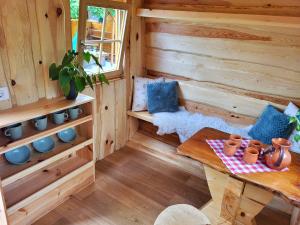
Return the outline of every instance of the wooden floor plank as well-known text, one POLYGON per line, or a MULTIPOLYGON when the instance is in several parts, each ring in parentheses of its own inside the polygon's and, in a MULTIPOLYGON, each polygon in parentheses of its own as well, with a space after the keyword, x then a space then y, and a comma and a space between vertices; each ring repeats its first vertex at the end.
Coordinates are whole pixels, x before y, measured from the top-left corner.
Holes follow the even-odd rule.
MULTIPOLYGON (((127 147, 120 150, 100 161, 96 165, 96 180, 95 184, 76 194, 69 200, 39 220, 34 225, 137 225, 152 225, 159 214, 163 209, 170 205, 180 203, 185 203, 193 205, 199 209, 210 197, 206 181, 198 177, 194 176, 171 164, 143 152, 137 151, 127 147)), ((284 213, 266 208, 257 216, 257 225, 289 225, 289 216, 284 213)))

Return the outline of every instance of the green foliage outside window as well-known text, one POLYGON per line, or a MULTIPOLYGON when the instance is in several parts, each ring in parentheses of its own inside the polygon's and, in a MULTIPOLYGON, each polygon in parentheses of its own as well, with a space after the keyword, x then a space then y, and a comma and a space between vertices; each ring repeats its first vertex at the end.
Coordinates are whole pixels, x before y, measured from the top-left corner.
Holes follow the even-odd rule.
MULTIPOLYGON (((103 15, 104 9, 100 7, 88 6, 88 10, 91 14, 93 17, 97 18, 100 23, 101 21, 102 23, 104 14, 103 15)), ((79 0, 70 0, 70 7, 71 19, 78 19, 79 17, 79 0)), ((113 16, 115 15, 115 13, 114 9, 108 9, 109 13, 113 16)))

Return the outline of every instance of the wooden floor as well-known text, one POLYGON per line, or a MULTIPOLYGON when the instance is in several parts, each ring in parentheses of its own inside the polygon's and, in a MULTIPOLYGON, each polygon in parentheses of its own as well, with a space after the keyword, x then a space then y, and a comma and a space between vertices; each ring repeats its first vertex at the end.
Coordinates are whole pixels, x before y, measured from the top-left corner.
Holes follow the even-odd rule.
MULTIPOLYGON (((208 201, 210 197, 206 181, 191 175, 172 165, 151 156, 145 153, 133 150, 126 147, 113 154, 96 164, 96 183, 86 189, 75 195, 69 200, 36 222, 35 225, 109 225, 152 225, 160 212, 169 205, 180 203, 187 203, 193 205, 198 208, 208 201)), ((257 225, 289 225, 289 215, 266 208, 257 218, 257 225)))

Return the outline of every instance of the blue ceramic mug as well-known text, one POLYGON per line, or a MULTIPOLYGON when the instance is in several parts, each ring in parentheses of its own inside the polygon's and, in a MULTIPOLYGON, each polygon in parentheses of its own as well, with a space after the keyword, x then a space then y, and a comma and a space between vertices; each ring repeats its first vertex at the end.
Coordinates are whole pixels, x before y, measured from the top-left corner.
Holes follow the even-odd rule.
POLYGON ((46 129, 47 127, 47 116, 40 116, 42 117, 35 118, 34 121, 34 126, 35 126, 37 130, 41 131, 46 129))
POLYGON ((71 119, 77 119, 79 115, 83 113, 83 110, 77 106, 76 106, 72 108, 69 108, 68 110, 70 118, 71 119))
POLYGON ((68 114, 63 110, 61 111, 60 111, 53 113, 53 117, 55 125, 56 124, 61 124, 65 122, 65 120, 69 119, 68 118, 68 114))
POLYGON ((10 126, 5 129, 4 134, 6 136, 13 140, 16 140, 21 138, 22 136, 22 124, 20 123, 16 124, 10 126))

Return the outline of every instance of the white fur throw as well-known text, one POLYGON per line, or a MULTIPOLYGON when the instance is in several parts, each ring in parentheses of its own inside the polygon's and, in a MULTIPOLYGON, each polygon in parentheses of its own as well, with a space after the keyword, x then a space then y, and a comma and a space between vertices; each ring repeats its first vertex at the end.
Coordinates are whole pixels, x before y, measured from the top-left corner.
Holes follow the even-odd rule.
POLYGON ((171 113, 165 112, 152 114, 154 115, 153 124, 159 127, 157 134, 161 135, 166 134, 174 133, 176 132, 179 136, 181 143, 188 139, 194 134, 201 129, 208 127, 216 129, 224 132, 238 134, 243 137, 251 139, 248 135, 248 131, 250 130, 252 125, 247 127, 237 127, 230 125, 220 118, 217 117, 205 116, 199 113, 191 113, 186 111, 184 107, 181 107, 179 112, 171 113))

